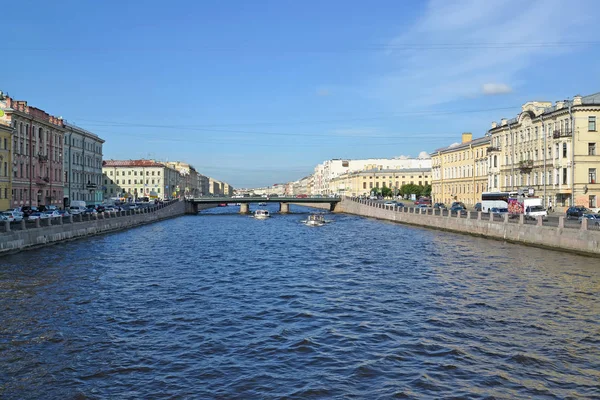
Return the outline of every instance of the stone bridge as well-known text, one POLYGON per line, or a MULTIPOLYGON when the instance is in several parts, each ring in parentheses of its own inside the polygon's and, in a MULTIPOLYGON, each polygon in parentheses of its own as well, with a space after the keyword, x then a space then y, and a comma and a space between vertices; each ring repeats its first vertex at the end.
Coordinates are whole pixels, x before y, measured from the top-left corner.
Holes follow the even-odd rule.
POLYGON ((186 200, 186 214, 197 214, 199 209, 199 205, 224 204, 240 203, 240 213, 245 214, 249 214, 249 203, 279 203, 279 213, 289 213, 289 203, 309 205, 314 204, 329 204, 329 211, 335 211, 337 205, 341 202, 341 198, 335 198, 325 197, 319 198, 279 197, 245 197, 241 198, 221 197, 199 197, 186 200))

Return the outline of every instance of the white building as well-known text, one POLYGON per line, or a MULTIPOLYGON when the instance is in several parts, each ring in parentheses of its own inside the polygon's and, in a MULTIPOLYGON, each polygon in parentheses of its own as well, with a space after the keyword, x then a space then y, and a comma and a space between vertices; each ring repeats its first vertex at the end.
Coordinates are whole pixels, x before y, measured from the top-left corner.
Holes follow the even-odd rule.
POLYGON ((397 170, 408 169, 431 169, 431 158, 395 158, 391 159, 360 159, 356 160, 346 159, 334 159, 325 161, 315 167, 313 178, 313 194, 329 195, 336 192, 330 186, 330 182, 341 175, 361 171, 375 169, 397 170))

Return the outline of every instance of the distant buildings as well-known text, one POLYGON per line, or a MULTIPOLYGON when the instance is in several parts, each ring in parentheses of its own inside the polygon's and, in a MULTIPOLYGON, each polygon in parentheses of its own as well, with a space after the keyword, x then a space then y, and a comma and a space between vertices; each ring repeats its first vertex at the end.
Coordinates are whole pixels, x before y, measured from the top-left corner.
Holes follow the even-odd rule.
POLYGON ((65 133, 64 134, 64 204, 67 205, 73 200, 79 200, 86 201, 87 204, 100 204, 103 200, 102 167, 102 160, 103 152, 102 147, 105 141, 93 133, 70 123, 64 122, 65 133))

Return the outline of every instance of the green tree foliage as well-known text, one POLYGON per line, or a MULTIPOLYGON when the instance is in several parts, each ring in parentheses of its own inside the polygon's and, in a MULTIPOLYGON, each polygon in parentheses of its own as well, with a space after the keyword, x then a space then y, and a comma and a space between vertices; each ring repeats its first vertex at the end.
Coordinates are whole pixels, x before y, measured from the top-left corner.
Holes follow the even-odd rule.
POLYGON ((403 196, 409 196, 413 194, 417 197, 423 196, 427 197, 431 197, 431 185, 424 185, 406 184, 402 185, 398 193, 403 196))
POLYGON ((383 187, 381 190, 381 192, 382 196, 386 197, 390 197, 393 196, 393 191, 392 189, 387 187, 383 187))

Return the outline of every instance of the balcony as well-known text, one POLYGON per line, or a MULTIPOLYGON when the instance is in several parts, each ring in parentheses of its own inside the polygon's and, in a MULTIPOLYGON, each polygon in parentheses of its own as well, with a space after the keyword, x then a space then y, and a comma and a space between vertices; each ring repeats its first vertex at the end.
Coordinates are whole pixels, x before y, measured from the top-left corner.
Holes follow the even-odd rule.
POLYGON ((48 160, 48 156, 46 155, 38 154, 38 160, 41 162, 47 162, 48 160))
POLYGON ((97 189, 97 184, 88 182, 86 185, 86 189, 90 190, 94 190, 97 189))
POLYGON ((43 186, 48 184, 50 182, 49 177, 38 177, 36 180, 36 184, 39 185, 43 186))
POLYGON ((554 130, 553 135, 552 135, 554 139, 556 139, 564 137, 571 137, 572 135, 572 131, 568 130, 564 131, 558 130, 554 130))
POLYGON ((533 160, 521 160, 523 161, 519 161, 519 168, 522 173, 528 173, 532 170, 533 166, 533 160))
POLYGON ((486 150, 486 151, 488 154, 492 152, 498 152, 500 151, 500 147, 493 146, 489 146, 486 150))

